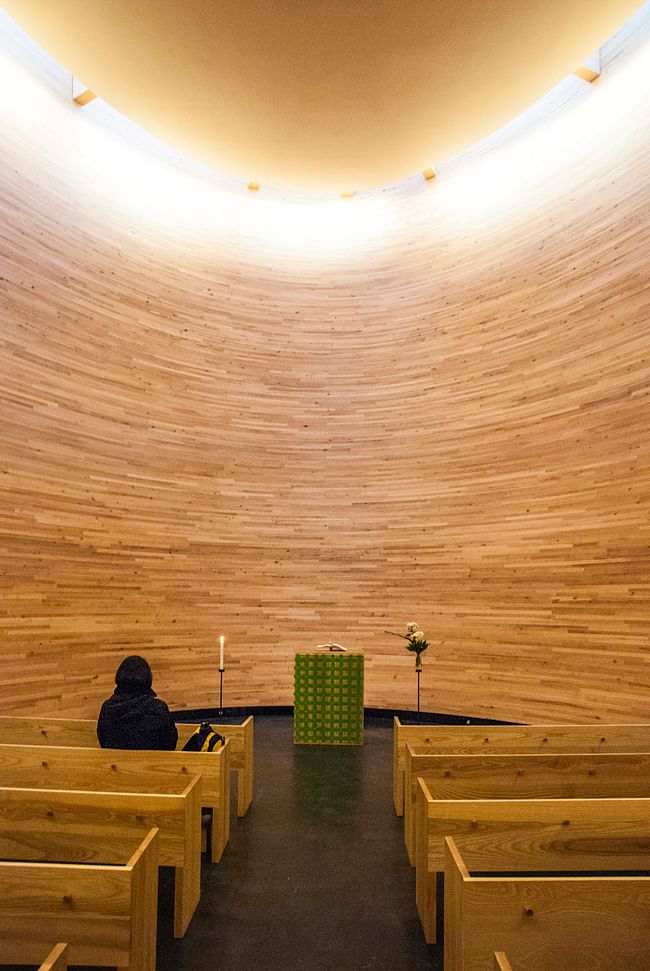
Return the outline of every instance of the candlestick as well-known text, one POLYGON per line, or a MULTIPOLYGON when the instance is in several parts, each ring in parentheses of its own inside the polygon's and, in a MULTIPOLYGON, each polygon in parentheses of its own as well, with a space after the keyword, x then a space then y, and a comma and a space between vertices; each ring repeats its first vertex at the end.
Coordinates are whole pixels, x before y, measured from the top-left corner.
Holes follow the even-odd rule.
POLYGON ((219 666, 219 670, 224 671, 224 635, 220 635, 220 645, 219 666))

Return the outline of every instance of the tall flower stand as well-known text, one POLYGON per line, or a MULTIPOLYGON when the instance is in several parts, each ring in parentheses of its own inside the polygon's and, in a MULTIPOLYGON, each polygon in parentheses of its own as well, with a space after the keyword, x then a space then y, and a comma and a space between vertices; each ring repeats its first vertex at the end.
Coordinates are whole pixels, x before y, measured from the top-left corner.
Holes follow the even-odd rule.
POLYGON ((416 658, 416 663, 415 667, 417 678, 417 712, 420 713, 420 681, 422 670, 422 664, 420 654, 418 654, 416 658))

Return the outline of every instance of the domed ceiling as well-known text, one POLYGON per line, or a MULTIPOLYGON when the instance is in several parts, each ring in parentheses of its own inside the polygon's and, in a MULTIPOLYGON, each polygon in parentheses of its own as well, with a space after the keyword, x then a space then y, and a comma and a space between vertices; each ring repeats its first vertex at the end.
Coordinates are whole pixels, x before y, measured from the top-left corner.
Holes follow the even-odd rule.
POLYGON ((236 177, 293 189, 349 191, 397 182, 459 152, 516 116, 582 63, 643 4, 634 0, 417 0, 184 0, 0 0, 7 13, 51 56, 124 115, 187 154, 236 177))

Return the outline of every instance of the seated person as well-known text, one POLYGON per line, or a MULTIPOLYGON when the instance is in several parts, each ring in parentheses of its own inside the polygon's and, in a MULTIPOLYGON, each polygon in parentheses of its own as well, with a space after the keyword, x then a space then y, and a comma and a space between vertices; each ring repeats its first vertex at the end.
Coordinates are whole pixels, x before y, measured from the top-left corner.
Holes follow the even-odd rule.
POLYGON ((102 748, 124 749, 174 750, 176 746, 178 737, 177 729, 166 703, 158 698, 152 688, 152 673, 148 662, 142 657, 135 655, 126 657, 118 667, 115 677, 116 687, 113 695, 102 704, 97 725, 97 735, 102 748))

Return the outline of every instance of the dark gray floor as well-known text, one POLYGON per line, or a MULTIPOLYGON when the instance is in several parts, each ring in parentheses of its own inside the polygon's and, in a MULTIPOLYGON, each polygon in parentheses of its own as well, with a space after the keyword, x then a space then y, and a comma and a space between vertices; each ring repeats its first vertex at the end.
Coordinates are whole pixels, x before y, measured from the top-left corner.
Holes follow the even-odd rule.
POLYGON ((410 868, 403 841, 402 820, 395 817, 392 802, 392 723, 386 718, 366 722, 364 746, 293 746, 291 717, 272 715, 255 717, 255 800, 243 820, 233 813, 230 842, 219 865, 203 862, 201 901, 184 940, 172 938, 172 870, 161 870, 159 912, 158 971, 249 971, 253 969, 292 971, 411 971, 415 969, 442 969, 442 947, 425 944, 415 906, 414 871, 410 868))
POLYGON ((304 971, 323 969, 394 971, 442 967, 441 947, 425 944, 415 907, 414 871, 409 866, 403 840, 402 821, 395 816, 392 804, 392 723, 386 719, 366 725, 364 746, 293 746, 291 717, 255 716, 255 797, 247 817, 233 820, 231 841, 219 865, 204 865, 201 901, 185 940, 175 941, 169 935, 171 902, 163 879, 158 962, 159 971, 246 971, 259 968, 304 971))

